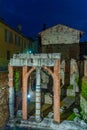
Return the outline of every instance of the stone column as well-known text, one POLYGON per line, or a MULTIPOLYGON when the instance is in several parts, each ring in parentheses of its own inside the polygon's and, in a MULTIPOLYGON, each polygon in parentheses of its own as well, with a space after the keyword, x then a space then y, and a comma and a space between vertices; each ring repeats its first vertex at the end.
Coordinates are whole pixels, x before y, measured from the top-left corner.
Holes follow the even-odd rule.
POLYGON ((64 81, 66 86, 70 84, 70 59, 66 59, 65 62, 65 81, 64 81))
POLYGON ((60 59, 59 59, 55 61, 54 68, 54 107, 53 105, 54 113, 54 122, 59 123, 60 123, 60 59))
POLYGON ((36 70, 36 121, 39 122, 41 121, 41 116, 40 118, 41 112, 41 98, 40 85, 40 67, 37 67, 36 70))
POLYGON ((84 76, 87 77, 87 60, 84 60, 84 76))
POLYGON ((27 66, 23 66, 23 70, 22 75, 23 76, 22 79, 23 83, 22 84, 22 118, 23 120, 27 120, 27 66))
POLYGON ((8 77, 9 79, 8 86, 9 84, 9 113, 10 119, 14 119, 14 93, 13 80, 13 67, 12 66, 8 66, 9 73, 8 77))

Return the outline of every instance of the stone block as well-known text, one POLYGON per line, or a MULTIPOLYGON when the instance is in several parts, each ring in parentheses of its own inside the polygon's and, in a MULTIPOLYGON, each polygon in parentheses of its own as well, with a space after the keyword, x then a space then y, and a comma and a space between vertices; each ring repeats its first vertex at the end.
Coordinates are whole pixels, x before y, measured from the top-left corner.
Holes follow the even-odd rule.
POLYGON ((48 104, 52 104, 52 99, 49 95, 49 94, 48 92, 45 96, 45 103, 48 104))
POLYGON ((75 91, 72 89, 67 89, 67 96, 75 96, 75 91))

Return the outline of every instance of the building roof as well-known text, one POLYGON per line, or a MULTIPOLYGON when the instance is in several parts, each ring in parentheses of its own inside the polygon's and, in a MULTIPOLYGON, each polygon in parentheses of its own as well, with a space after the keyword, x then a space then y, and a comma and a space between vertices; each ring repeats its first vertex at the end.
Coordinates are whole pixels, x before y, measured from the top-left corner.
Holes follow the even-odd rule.
POLYGON ((69 29, 73 31, 77 31, 83 34, 84 33, 86 33, 82 31, 68 26, 66 25, 61 24, 57 24, 57 25, 50 27, 46 29, 39 33, 43 33, 43 32, 57 27, 61 27, 69 29))
POLYGON ((84 33, 85 32, 69 27, 65 25, 59 24, 57 25, 56 25, 47 29, 42 31, 40 34, 41 35, 42 43, 43 45, 52 44, 66 44, 79 43, 81 37, 84 33))
POLYGON ((22 34, 22 32, 20 32, 9 25, 3 20, 5 19, 0 18, 0 23, 1 23, 5 25, 11 29, 19 34, 24 37, 28 39, 32 39, 31 38, 22 34))

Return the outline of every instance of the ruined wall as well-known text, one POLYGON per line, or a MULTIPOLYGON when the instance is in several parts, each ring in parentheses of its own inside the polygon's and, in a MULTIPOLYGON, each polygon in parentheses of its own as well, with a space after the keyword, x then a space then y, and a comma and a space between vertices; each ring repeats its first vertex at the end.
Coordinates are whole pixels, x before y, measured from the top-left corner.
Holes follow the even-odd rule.
POLYGON ((0 127, 2 127, 5 123, 8 118, 8 84, 7 86, 8 82, 8 73, 6 72, 0 72, 0 127))
MULTIPOLYGON (((83 32, 79 30, 77 30, 73 28, 67 27, 69 26, 61 25, 60 24, 52 27, 49 27, 51 28, 45 30, 40 33, 41 37, 42 49, 42 53, 61 53, 61 70, 60 72, 62 91, 63 89, 65 94, 67 89, 67 88, 62 87, 65 86, 69 86, 71 83, 72 85, 71 80, 72 76, 75 78, 75 75, 77 74, 73 74, 77 71, 78 71, 78 78, 80 74, 81 78, 83 74, 83 71, 81 65, 79 65, 80 67, 80 73, 79 71, 78 64, 77 66, 76 71, 72 74, 71 73, 72 68, 70 63, 71 63, 71 59, 73 59, 77 62, 78 62, 80 57, 80 48, 79 44, 80 38, 83 34, 85 32, 83 32)), ((77 87, 75 87, 77 93, 78 90, 79 91, 78 85, 77 87)), ((77 85, 75 84, 73 84, 75 86, 77 85)), ((79 63, 75 63, 77 64, 79 63)), ((74 79, 72 80, 74 81, 74 79)))
POLYGON ((64 59, 68 58, 68 59, 70 58, 77 59, 79 58, 80 50, 79 44, 80 36, 81 35, 84 33, 80 31, 69 27, 68 26, 60 25, 61 24, 54 26, 41 32, 41 37, 42 49, 42 53, 61 53, 62 58, 64 59))
POLYGON ((62 60, 63 59, 69 58, 78 59, 79 57, 79 52, 80 54, 79 50, 80 52, 79 44, 66 44, 68 45, 64 44, 52 44, 54 45, 50 44, 52 45, 48 44, 50 45, 42 45, 42 53, 61 53, 62 60))
POLYGON ((42 45, 55 44, 66 44, 79 43, 80 37, 80 35, 83 33, 81 31, 71 28, 67 26, 62 25, 58 24, 60 25, 57 25, 45 30, 46 31, 41 32, 41 35, 42 45))
POLYGON ((85 118, 87 121, 87 101, 81 94, 80 99, 81 112, 84 120, 85 118))
POLYGON ((84 117, 82 118, 87 120, 87 57, 85 57, 84 64, 84 75, 81 81, 81 89, 80 102, 81 111, 83 116, 84 117))

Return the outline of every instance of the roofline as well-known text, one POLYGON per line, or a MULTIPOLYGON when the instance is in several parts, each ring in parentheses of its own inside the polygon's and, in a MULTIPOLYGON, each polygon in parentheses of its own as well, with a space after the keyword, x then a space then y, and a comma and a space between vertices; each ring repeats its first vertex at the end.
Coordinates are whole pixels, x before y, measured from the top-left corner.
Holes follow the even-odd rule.
POLYGON ((59 25, 67 27, 80 32, 84 34, 85 32, 74 28, 67 25, 61 24, 56 24, 56 25, 46 28, 48 29, 43 30, 40 32, 39 33, 40 35, 43 31, 44 32, 47 30, 56 26, 60 26, 59 25))
POLYGON ((29 38, 28 36, 23 35, 23 34, 12 27, 5 22, 4 19, 0 18, 0 22, 8 27, 17 33, 24 37, 28 39, 32 39, 33 38, 29 38))

